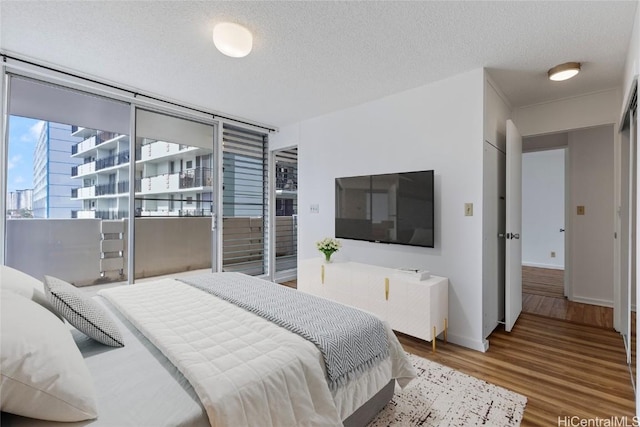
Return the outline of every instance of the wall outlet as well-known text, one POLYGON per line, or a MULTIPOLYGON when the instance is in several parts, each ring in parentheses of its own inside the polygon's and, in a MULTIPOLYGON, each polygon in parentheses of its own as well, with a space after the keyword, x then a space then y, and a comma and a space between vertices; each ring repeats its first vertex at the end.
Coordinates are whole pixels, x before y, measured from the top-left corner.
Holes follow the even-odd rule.
POLYGON ((473 203, 465 203, 464 207, 465 209, 465 216, 473 216, 473 203))
POLYGON ((556 253, 555 251, 551 251, 550 256, 552 257, 550 258, 554 258, 556 257, 556 253))
POLYGON ((310 213, 314 214, 318 214, 319 212, 319 204, 311 204, 310 207, 310 213))
POLYGON ((577 215, 585 215, 585 206, 577 206, 577 215))

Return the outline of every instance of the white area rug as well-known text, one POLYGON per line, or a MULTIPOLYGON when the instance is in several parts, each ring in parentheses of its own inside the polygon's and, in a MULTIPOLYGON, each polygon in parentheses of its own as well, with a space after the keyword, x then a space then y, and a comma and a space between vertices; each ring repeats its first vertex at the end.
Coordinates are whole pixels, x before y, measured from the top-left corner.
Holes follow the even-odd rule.
POLYGON ((396 426, 470 426, 474 425, 497 426, 518 426, 522 420, 527 400, 525 396, 475 378, 439 364, 409 353, 409 357, 419 376, 411 382, 405 390, 399 391, 398 386, 392 400, 368 427, 396 426))

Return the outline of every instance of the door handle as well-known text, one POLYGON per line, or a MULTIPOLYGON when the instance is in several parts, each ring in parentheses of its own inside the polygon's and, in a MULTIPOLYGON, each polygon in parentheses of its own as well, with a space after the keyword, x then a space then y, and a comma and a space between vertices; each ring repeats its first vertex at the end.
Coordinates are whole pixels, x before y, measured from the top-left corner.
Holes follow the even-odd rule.
POLYGON ((507 233, 506 236, 507 239, 520 239, 520 235, 516 233, 507 233))
POLYGON ((564 228, 560 228, 559 232, 565 232, 565 229, 564 228))

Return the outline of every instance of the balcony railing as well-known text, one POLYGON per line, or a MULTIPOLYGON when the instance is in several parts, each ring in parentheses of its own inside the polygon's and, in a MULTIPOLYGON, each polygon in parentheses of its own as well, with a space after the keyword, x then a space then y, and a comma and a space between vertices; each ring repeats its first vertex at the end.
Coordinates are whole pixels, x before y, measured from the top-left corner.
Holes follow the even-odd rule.
POLYGON ((104 219, 124 219, 128 217, 128 212, 126 211, 95 211, 95 218, 104 219))
POLYGON ((174 154, 184 150, 195 148, 195 147, 188 145, 162 141, 152 141, 154 142, 147 143, 141 146, 136 146, 136 161, 144 161, 174 154))
MULTIPOLYGON (((101 131, 97 131, 97 134, 78 143, 72 146, 72 155, 77 154, 80 150, 83 151, 93 148, 105 142, 113 139, 121 135, 117 133, 113 132, 101 131)), ((74 133, 74 126, 72 126, 72 133, 74 133)), ((77 126, 76 129, 77 132, 77 126)))
POLYGON ((81 187, 73 189, 71 189, 71 198, 92 198, 96 196, 96 187, 94 186, 87 186, 85 187, 81 187))
POLYGON ((96 190, 95 192, 96 196, 111 195, 125 193, 129 191, 129 181, 123 181, 118 183, 112 182, 114 183, 101 184, 96 186, 96 190))
POLYGON ((135 212, 135 217, 207 217, 211 216, 212 212, 210 208, 204 209, 177 209, 161 211, 154 211, 142 210, 141 208, 137 208, 135 212))
POLYGON ((163 193, 174 192, 186 189, 204 187, 211 187, 213 183, 213 178, 212 169, 199 167, 198 168, 190 169, 179 172, 159 174, 136 179, 136 192, 151 193, 163 193))
MULTIPOLYGON (((104 282, 100 269, 102 222, 95 220, 84 220, 79 218, 127 218, 127 211, 100 211, 79 210, 72 212, 73 221, 58 219, 39 220, 7 219, 7 264, 33 275, 54 274, 77 285, 85 285, 104 282), (56 257, 36 257, 40 253, 50 253, 56 251, 56 257)), ((136 256, 135 277, 146 277, 211 267, 211 218, 146 218, 136 221, 135 235, 137 252, 136 256), (188 248, 204 248, 195 251, 188 248)), ((264 266, 264 231, 262 219, 242 217, 234 218, 224 217, 223 222, 223 263, 225 271, 247 271, 253 268, 259 273, 264 266)), ((286 240, 276 236, 276 249, 279 256, 295 257, 296 238, 286 240)), ((295 225, 290 223, 291 219, 279 217, 277 226, 295 230, 295 225)))
POLYGON ((71 167, 71 176, 74 177, 80 175, 82 175, 95 172, 95 166, 96 162, 94 161, 89 161, 80 165, 74 166, 71 167))
POLYGON ((96 170, 99 170, 115 166, 129 162, 129 152, 128 150, 110 156, 105 158, 103 158, 96 160, 96 170))
POLYGON ((210 168, 206 168, 198 167, 198 168, 186 170, 180 173, 179 189, 201 187, 212 186, 212 171, 210 168))

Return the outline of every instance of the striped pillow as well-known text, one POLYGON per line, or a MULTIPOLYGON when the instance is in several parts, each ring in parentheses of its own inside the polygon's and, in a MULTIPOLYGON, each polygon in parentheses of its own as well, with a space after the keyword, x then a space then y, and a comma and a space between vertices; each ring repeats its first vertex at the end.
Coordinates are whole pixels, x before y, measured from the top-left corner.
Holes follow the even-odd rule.
POLYGON ((44 284, 47 297, 56 310, 70 323, 83 333, 101 343, 115 347, 123 347, 124 345, 121 333, 116 325, 104 309, 74 286, 64 281, 54 277, 49 276, 45 276, 44 284))

